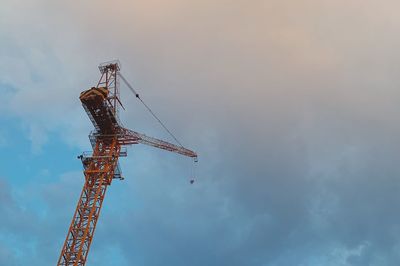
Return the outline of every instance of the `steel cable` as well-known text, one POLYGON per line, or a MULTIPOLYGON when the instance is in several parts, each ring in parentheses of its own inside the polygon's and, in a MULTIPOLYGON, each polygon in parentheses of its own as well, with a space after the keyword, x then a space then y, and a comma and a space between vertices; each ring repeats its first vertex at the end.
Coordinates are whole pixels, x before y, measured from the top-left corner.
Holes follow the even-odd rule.
POLYGON ((132 91, 136 98, 138 98, 141 102, 151 114, 159 123, 168 133, 176 142, 178 144, 182 147, 184 147, 172 133, 165 125, 156 115, 146 103, 142 100, 137 92, 124 77, 119 71, 118 74, 131 91, 132 91))

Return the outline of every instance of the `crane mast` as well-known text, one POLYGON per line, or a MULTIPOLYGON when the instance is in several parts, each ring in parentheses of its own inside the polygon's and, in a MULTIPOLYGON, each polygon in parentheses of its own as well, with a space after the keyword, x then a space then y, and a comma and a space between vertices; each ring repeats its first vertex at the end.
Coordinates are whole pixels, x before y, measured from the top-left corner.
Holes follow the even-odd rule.
POLYGON ((92 154, 85 153, 78 157, 82 160, 84 170, 85 182, 76 207, 57 265, 60 266, 81 266, 85 265, 105 195, 108 187, 114 178, 123 179, 118 162, 119 157, 127 157, 126 148, 123 146, 141 143, 197 159, 197 154, 191 150, 127 129, 121 126, 118 116, 119 108, 122 104, 119 98, 119 84, 118 80, 120 68, 120 65, 118 61, 103 63, 99 67, 101 76, 97 86, 82 92, 80 96, 80 99, 85 110, 95 129, 89 136, 93 150, 92 154))

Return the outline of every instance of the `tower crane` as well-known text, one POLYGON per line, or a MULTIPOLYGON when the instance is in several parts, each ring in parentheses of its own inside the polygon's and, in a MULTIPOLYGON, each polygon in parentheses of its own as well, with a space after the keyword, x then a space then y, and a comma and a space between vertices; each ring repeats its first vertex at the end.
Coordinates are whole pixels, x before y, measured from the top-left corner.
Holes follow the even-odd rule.
POLYGON ((107 188, 111 183, 113 179, 123 179, 118 161, 120 157, 127 157, 126 146, 141 143, 189 157, 197 161, 197 154, 193 151, 183 147, 142 100, 139 95, 120 73, 120 65, 118 61, 112 61, 99 65, 101 76, 96 86, 80 93, 80 100, 95 129, 90 133, 89 138, 93 149, 92 153, 84 153, 77 157, 82 160, 84 170, 85 182, 64 243, 58 261, 57 266, 81 266, 85 265, 107 188), (120 105, 123 108, 119 95, 119 77, 123 80, 136 96, 180 145, 177 145, 145 135, 123 127, 120 122, 118 114, 120 105))

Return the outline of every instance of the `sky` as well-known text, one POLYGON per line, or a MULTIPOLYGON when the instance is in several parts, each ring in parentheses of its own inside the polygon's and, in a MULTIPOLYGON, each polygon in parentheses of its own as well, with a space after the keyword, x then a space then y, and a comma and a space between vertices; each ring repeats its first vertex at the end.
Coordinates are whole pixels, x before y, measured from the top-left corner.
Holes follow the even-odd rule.
MULTIPOLYGON (((99 77, 97 64, 119 58, 122 73, 183 144, 200 154, 195 171, 196 181, 192 186, 193 164, 188 158, 149 147, 137 145, 128 149, 128 157, 120 160, 125 181, 115 180, 108 190, 86 265, 201 266, 354 266, 398 266, 400 261, 400 214, 395 206, 400 200, 400 172, 398 158, 400 147, 400 78, 399 1, 256 0, 148 1, 99 1, 0 0, 0 91, 3 99, 0 108, 0 265, 53 265, 57 262, 83 183, 82 165, 76 156, 91 149, 87 135, 93 128, 79 101, 79 93, 95 85, 99 77)), ((172 141, 126 88, 122 86, 121 97, 126 109, 121 115, 124 126, 151 136, 172 141)))

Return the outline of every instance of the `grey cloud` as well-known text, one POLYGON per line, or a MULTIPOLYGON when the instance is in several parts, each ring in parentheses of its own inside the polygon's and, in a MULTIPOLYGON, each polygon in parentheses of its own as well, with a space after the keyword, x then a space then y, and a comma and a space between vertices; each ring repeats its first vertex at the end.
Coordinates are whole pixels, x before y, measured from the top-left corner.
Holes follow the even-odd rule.
MULTIPOLYGON (((21 55, 29 36, 39 32, 32 26, 10 24, 25 35, 16 35, 2 29, 2 33, 10 43, 20 43, 19 52, 3 54, 11 69, 2 66, 1 82, 12 82, 18 89, 7 110, 25 120, 30 126, 44 128, 43 134, 54 129, 72 145, 78 141, 84 147, 89 124, 77 101, 78 92, 97 80, 96 63, 116 57, 121 59, 124 73, 139 89, 143 97, 190 147, 194 147, 200 154, 199 179, 195 186, 187 188, 181 177, 187 175, 187 165, 174 156, 134 147, 123 166, 127 180, 110 188, 90 259, 98 265, 107 265, 107 250, 114 248, 127 264, 156 265, 397 265, 399 260, 398 241, 397 189, 398 113, 398 27, 400 22, 394 12, 399 4, 391 0, 384 5, 369 0, 362 3, 307 1, 288 2, 276 1, 227 1, 192 3, 182 1, 134 3, 118 1, 112 7, 105 2, 87 2, 82 6, 67 2, 52 3, 41 1, 26 14, 26 19, 41 26, 38 38, 29 43, 29 51, 21 55), (51 17, 42 17, 41 7, 47 10, 51 17), (49 107, 40 104, 53 100, 49 107)), ((126 126, 157 135, 159 131, 132 97, 123 91, 127 110, 123 117, 126 126)), ((52 220, 54 233, 48 233, 55 242, 62 235, 65 225, 52 220)), ((74 206, 76 202, 53 196, 50 188, 44 198, 74 206)), ((18 3, 6 5, 12 11, 22 11, 18 3)), ((59 213, 54 204, 49 210, 59 213)), ((14 50, 9 43, 6 50, 14 50)))

